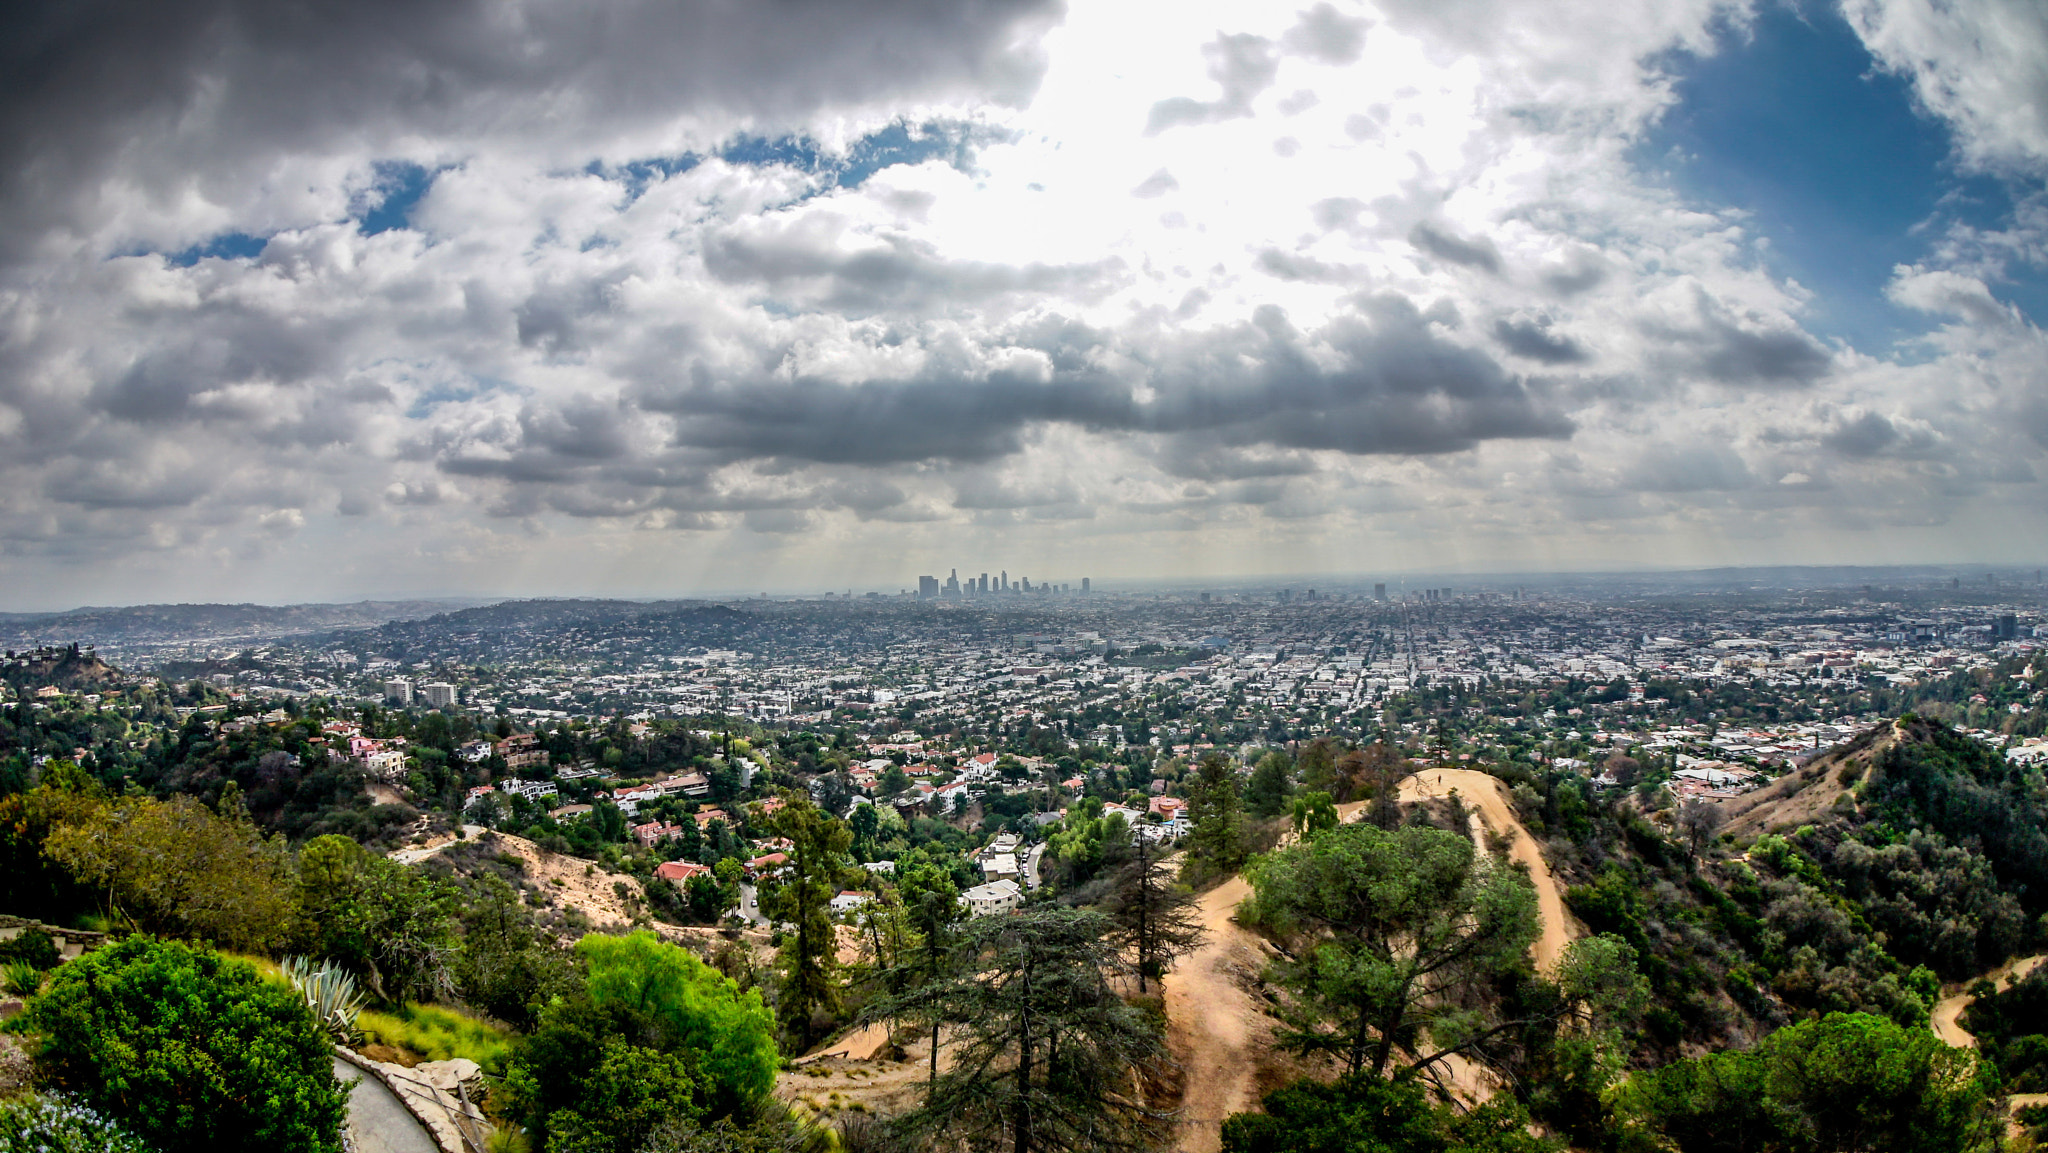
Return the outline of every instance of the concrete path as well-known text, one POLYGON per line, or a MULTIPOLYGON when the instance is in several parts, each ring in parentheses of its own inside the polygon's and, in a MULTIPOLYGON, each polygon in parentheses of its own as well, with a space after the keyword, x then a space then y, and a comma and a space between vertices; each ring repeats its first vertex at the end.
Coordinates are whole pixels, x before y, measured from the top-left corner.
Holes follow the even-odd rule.
POLYGON ((332 1060, 336 1078, 351 1087, 348 1109, 347 1127, 353 1149, 358 1153, 442 1153, 436 1142, 387 1087, 352 1064, 337 1057, 332 1060))

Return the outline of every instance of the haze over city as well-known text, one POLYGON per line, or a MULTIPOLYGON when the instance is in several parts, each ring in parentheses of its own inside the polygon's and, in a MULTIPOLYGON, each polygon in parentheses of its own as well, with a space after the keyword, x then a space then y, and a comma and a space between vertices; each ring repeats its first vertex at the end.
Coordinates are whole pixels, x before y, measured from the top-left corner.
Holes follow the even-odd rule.
POLYGON ((2048 19, 2032 0, 1562 3, 836 3, 809 10, 612 0, 573 6, 356 5, 319 11, 197 1, 55 7, 9 17, 0 118, 0 609, 148 602, 900 590, 964 564, 1079 585, 1328 574, 1676 569, 1751 564, 2040 563, 2048 356, 2039 325, 2048 234, 2048 19))

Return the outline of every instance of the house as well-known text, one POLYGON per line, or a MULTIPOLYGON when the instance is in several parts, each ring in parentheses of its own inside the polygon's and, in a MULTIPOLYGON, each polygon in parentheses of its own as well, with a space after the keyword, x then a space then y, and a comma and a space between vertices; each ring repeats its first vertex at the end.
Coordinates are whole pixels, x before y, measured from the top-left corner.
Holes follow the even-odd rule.
POLYGON ((405 775, 405 753, 397 749, 385 749, 373 753, 361 759, 363 766, 372 776, 385 781, 394 781, 405 775))
POLYGON ((784 852, 773 852, 751 859, 744 863, 749 877, 758 877, 772 875, 780 872, 787 866, 789 858, 784 852))
POLYGON ((985 880, 992 881, 1007 879, 1016 879, 1020 872, 1015 854, 1005 852, 992 854, 981 861, 981 868, 985 880))
POLYGON ((721 821, 731 824, 731 819, 723 809, 713 808, 712 809, 702 810, 694 814, 694 820, 700 829, 704 829, 713 821, 721 821))
POLYGON ((631 826, 631 833, 642 846, 651 846, 664 837, 676 837, 682 835, 683 826, 668 824, 658 821, 631 826))
POLYGON ((1006 879, 992 881, 969 889, 961 894, 960 901, 967 909, 970 916, 975 917, 1005 913, 1016 909, 1022 904, 1023 892, 1017 881, 1006 879))
POLYGON ((1185 799, 1175 797, 1160 796, 1150 798, 1148 805, 1148 813, 1158 816, 1162 822, 1173 826, 1177 834, 1185 832, 1189 824, 1189 806, 1185 799))
POLYGON ((537 733, 513 734, 497 742, 494 749, 505 761, 508 769, 545 765, 548 758, 537 733))
POLYGON ((495 791, 492 786, 484 785, 469 788, 465 795, 464 806, 465 812, 484 797, 491 794, 495 791))
POLYGON ((696 876, 713 876, 713 871, 710 867, 693 862, 669 861, 658 865, 654 873, 657 878, 670 881, 680 887, 686 885, 689 879, 696 876))
POLYGON ((849 913, 873 901, 875 895, 870 891, 843 890, 829 901, 831 911, 835 914, 844 914, 849 913))

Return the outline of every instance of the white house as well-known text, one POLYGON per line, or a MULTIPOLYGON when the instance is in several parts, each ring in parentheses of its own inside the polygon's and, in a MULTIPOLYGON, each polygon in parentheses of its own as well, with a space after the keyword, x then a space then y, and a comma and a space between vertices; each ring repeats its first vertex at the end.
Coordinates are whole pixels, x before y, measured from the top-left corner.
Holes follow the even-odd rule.
POLYGON ((1023 891, 1015 880, 1003 879, 989 882, 966 890, 960 897, 961 902, 968 910, 970 916, 975 917, 1005 913, 1019 907, 1023 900, 1023 891))

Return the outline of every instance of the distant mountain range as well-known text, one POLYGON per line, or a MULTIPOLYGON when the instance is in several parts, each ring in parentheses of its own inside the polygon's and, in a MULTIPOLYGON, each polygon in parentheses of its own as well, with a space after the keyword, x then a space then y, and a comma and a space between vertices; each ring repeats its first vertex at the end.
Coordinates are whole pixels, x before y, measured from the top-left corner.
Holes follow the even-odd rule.
POLYGON ((486 599, 441 599, 274 606, 250 604, 168 604, 121 607, 89 607, 54 613, 0 613, 0 647, 15 649, 79 643, 115 648, 210 640, 247 641, 376 626, 396 621, 417 619, 492 603, 486 599))

